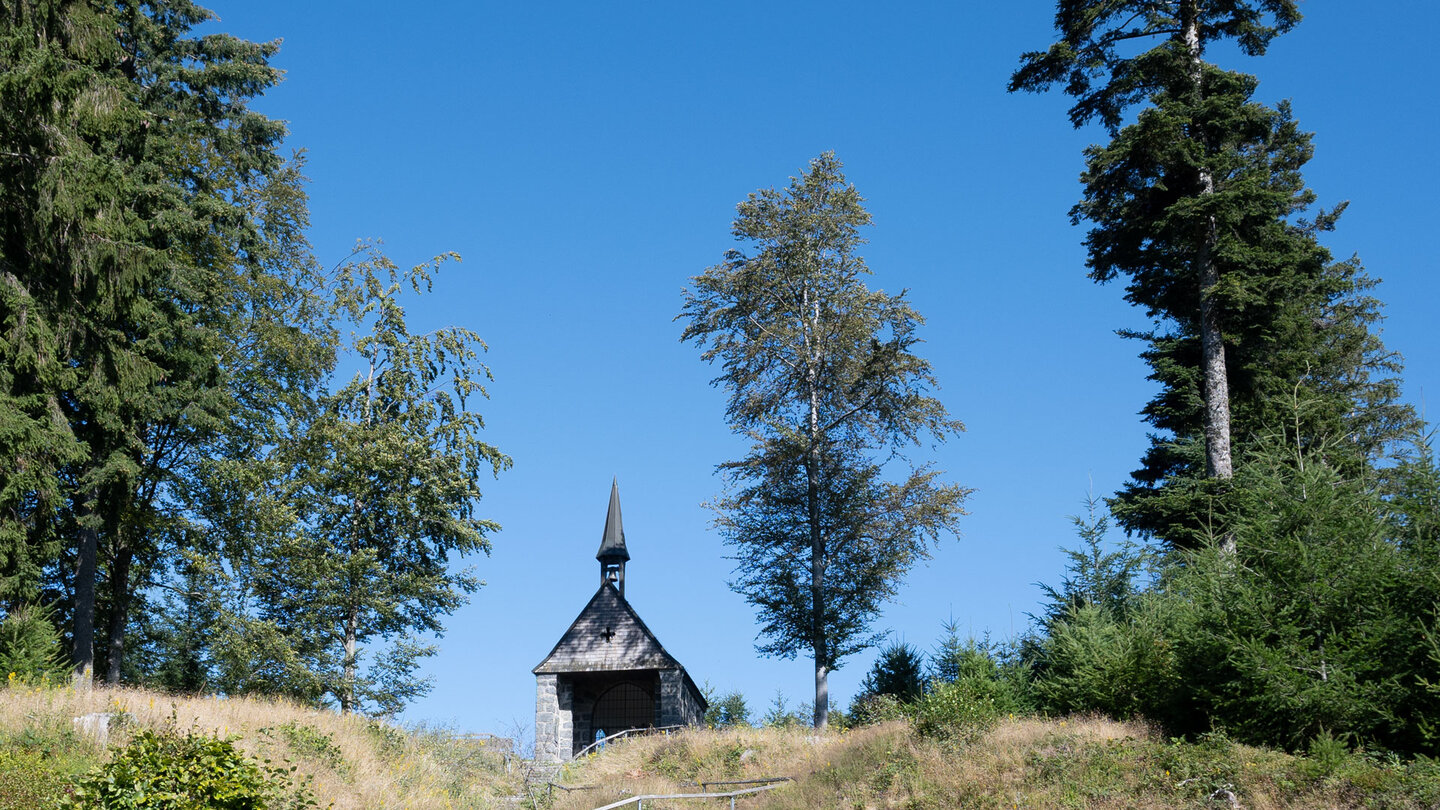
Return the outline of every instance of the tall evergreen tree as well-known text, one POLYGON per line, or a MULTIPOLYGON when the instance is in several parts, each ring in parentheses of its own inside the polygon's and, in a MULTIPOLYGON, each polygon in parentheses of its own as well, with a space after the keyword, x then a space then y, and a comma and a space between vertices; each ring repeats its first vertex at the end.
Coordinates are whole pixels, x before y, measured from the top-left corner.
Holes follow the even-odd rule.
POLYGON ((110 33, 114 25, 103 10, 82 2, 11 2, 0 11, 0 329, 0 449, 9 462, 0 466, 0 597, 9 609, 38 596, 45 568, 55 560, 61 541, 60 520, 66 509, 66 488, 59 471, 86 458, 86 449, 62 408, 61 395, 74 387, 78 371, 68 361, 61 318, 80 279, 85 249, 99 242, 99 220, 86 200, 115 194, 113 182, 105 183, 104 163, 94 156, 86 134, 103 131, 113 119, 123 118, 112 103, 116 85, 103 66, 120 63, 120 52, 110 33), (81 182, 87 171, 97 184, 81 182))
MULTIPOLYGON (((26 333, 13 334, 10 350, 50 354, 55 374, 44 374, 44 396, 75 441, 76 452, 39 490, 63 493, 64 505, 57 513, 60 531, 76 540, 69 550, 75 567, 68 580, 73 601, 72 632, 77 676, 88 683, 93 664, 94 606, 100 536, 121 524, 126 494, 139 474, 144 419, 156 404, 155 390, 168 380, 183 385, 187 375, 173 363, 191 350, 183 324, 172 323, 174 267, 165 250, 165 192, 146 171, 146 130, 166 128, 170 121, 149 119, 139 99, 135 53, 124 50, 124 9, 64 2, 13 5, 7 19, 6 41, 29 45, 6 79, 23 79, 24 65, 55 56, 56 76, 39 79, 37 96, 48 96, 49 108, 23 105, 17 133, 6 140, 25 144, 11 158, 27 166, 6 188, 10 219, 4 253, 22 309, 17 320, 44 323, 52 343, 42 349, 25 347, 26 333), (26 124, 45 134, 26 141, 26 124)), ((33 378, 17 380, 20 391, 36 382, 33 378)))
POLYGON ((824 153, 785 190, 763 189, 741 203, 731 232, 754 251, 729 250, 724 261, 692 279, 680 317, 687 322, 682 338, 702 346, 704 360, 722 364, 729 423, 755 443, 747 457, 719 466, 736 490, 717 503, 717 525, 736 553, 736 580, 730 585, 758 609, 766 642, 759 651, 788 658, 806 650, 815 662, 815 727, 825 727, 828 715, 828 674, 852 653, 875 642, 868 626, 910 567, 942 533, 954 531, 967 490, 940 481, 938 472, 925 466, 909 469, 897 484, 886 479, 884 461, 903 458, 903 450, 930 437, 940 440, 963 429, 930 393, 935 384, 929 363, 914 353, 922 319, 901 296, 868 289, 861 278, 870 271, 856 252, 870 218, 834 153, 824 153))
POLYGON ((236 408, 254 397, 239 380, 247 363, 265 355, 277 387, 323 371, 324 342, 306 338, 307 322, 297 313, 277 324, 275 314, 303 299, 311 269, 303 246, 304 204, 297 168, 277 153, 284 126, 248 109, 248 101, 279 80, 268 61, 276 45, 249 43, 227 35, 191 33, 212 14, 187 0, 111 4, 32 0, 7 5, 0 23, 5 52, 0 121, 3 158, 15 168, 0 185, 0 205, 5 211, 0 257, 6 275, 3 348, 13 373, 0 380, 0 420, 21 474, 0 473, 4 584, 16 596, 37 590, 44 567, 54 565, 50 598, 67 597, 77 676, 86 681, 94 668, 96 622, 109 619, 109 678, 118 679, 132 597, 149 572, 161 569, 161 535, 177 536, 173 484, 219 434, 236 426, 236 408))
POLYGON ((277 44, 252 43, 219 33, 196 37, 191 31, 214 15, 193 3, 176 2, 122 7, 121 42, 134 61, 139 101, 170 125, 147 128, 145 169, 170 227, 157 230, 168 256, 178 257, 168 283, 174 314, 166 320, 190 337, 170 341, 187 349, 170 358, 167 381, 151 390, 151 404, 142 421, 141 471, 126 494, 132 516, 109 534, 106 546, 110 592, 103 605, 110 617, 108 678, 118 680, 130 597, 147 579, 126 576, 138 554, 141 572, 159 571, 161 553, 183 551, 181 547, 160 548, 159 539, 197 538, 198 533, 178 530, 182 479, 195 477, 196 467, 233 450, 237 441, 254 447, 275 436, 266 426, 299 405, 333 362, 333 346, 315 290, 321 284, 302 231, 308 224, 299 160, 284 158, 279 151, 285 127, 248 108, 249 101, 279 81, 279 71, 268 64, 277 44))
POLYGON ((1188 547, 1208 536, 1232 537, 1223 525, 1227 483, 1234 473, 1231 442, 1269 428, 1284 412, 1266 403, 1299 395, 1317 404, 1311 422, 1346 422, 1357 463, 1371 459, 1414 423, 1409 410, 1396 403, 1395 362, 1368 328, 1378 316, 1358 263, 1333 261, 1316 237, 1333 226, 1338 210, 1300 219, 1315 197, 1304 185, 1299 171, 1311 154, 1310 137, 1297 129, 1286 105, 1274 110, 1253 101, 1254 78, 1220 69, 1203 59, 1208 43, 1233 38, 1247 54, 1261 54, 1271 39, 1299 21, 1298 10, 1289 0, 1182 0, 1172 3, 1061 1, 1055 19, 1062 39, 1045 52, 1027 54, 1011 82, 1011 90, 1040 90, 1060 81, 1076 100, 1070 115, 1076 127, 1096 119, 1112 131, 1112 143, 1088 150, 1084 198, 1071 215, 1094 226, 1086 238, 1092 279, 1102 282, 1128 277, 1126 297, 1158 322, 1151 331, 1124 333, 1150 344, 1142 354, 1162 388, 1143 413, 1158 430, 1141 468, 1113 505, 1123 527, 1188 547), (1127 109, 1149 102, 1129 126, 1120 126, 1127 109))

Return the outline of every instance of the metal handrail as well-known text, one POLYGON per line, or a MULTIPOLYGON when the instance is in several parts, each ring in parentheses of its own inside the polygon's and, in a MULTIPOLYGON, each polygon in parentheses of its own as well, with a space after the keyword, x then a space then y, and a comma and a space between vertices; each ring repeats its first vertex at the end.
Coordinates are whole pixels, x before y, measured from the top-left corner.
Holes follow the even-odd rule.
MULTIPOLYGON (((744 780, 732 780, 685 782, 681 784, 694 784, 708 792, 711 785, 727 786, 740 785, 759 785, 790 781, 794 781, 794 777, 786 776, 744 780)), ((579 785, 569 786, 550 781, 546 783, 552 794, 554 787, 566 792, 595 790, 600 789, 603 785, 579 785)))
MULTIPOLYGON (((632 803, 636 804, 636 810, 643 810, 643 802, 649 800, 692 799, 702 799, 729 798, 731 810, 735 807, 735 798, 739 796, 748 795, 766 791, 784 786, 785 781, 777 781, 769 784, 722 793, 668 794, 650 794, 632 797, 597 808, 594 810, 614 810, 632 803)), ((785 777, 786 782, 789 778, 785 777)))
POLYGON ((787 776, 773 777, 745 780, 705 781, 696 782, 700 787, 705 788, 710 785, 747 785, 762 784, 789 781, 793 781, 793 777, 787 776))
POLYGON ((546 783, 547 787, 551 789, 558 788, 566 792, 579 791, 583 791, 599 789, 602 786, 596 785, 583 785, 569 786, 550 781, 546 783))
POLYGON ((632 734, 644 734, 666 732, 686 728, 683 724, 658 727, 643 727, 627 729, 591 743, 572 756, 571 761, 575 760, 590 752, 597 747, 632 734))

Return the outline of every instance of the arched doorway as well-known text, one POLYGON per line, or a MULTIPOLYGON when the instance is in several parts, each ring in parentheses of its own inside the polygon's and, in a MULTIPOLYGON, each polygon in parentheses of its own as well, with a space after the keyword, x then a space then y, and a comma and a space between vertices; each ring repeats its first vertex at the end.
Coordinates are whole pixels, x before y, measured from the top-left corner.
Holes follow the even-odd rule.
POLYGON ((592 716, 591 733, 601 729, 608 735, 632 728, 642 728, 656 725, 656 706, 653 694, 635 683, 626 682, 615 685, 606 691, 597 699, 592 716))

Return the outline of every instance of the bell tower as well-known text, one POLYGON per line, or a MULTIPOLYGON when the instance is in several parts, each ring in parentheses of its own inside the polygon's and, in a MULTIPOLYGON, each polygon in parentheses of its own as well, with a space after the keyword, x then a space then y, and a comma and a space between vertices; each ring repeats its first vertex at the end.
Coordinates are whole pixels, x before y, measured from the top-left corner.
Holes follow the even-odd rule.
POLYGON ((602 583, 607 582, 613 583, 623 599, 625 591, 625 566, 630 557, 626 548, 618 490, 618 479, 613 479, 607 514, 601 543, 596 559, 600 562, 602 583))

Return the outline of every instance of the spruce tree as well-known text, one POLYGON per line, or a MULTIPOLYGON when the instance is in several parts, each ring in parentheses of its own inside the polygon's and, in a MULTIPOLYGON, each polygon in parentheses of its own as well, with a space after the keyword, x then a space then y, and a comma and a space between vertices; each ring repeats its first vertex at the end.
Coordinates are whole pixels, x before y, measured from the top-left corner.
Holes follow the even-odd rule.
POLYGON ((303 239, 304 207, 296 168, 278 153, 284 126, 248 109, 248 101, 279 80, 268 61, 277 46, 193 31, 213 15, 188 0, 110 4, 32 0, 8 5, 0 19, 6 69, 0 77, 0 157, 11 166, 0 181, 0 271, 4 272, 1 352, 8 361, 0 375, 0 438, 19 463, 0 473, 0 572, 8 599, 21 599, 45 586, 45 598, 68 601, 76 674, 86 681, 95 666, 96 629, 108 623, 109 678, 119 678, 132 598, 164 563, 161 536, 184 536, 174 526, 178 483, 259 394, 324 371, 324 347, 312 348, 301 300, 311 271, 303 239), (240 378, 258 357, 266 357, 275 383, 251 390, 240 378))
POLYGON ((1190 547, 1209 537, 1231 538, 1224 524, 1229 479, 1234 475, 1232 442, 1248 440, 1288 415, 1272 403, 1300 396, 1317 404, 1307 418, 1313 433, 1339 422, 1352 437, 1353 464, 1372 461, 1413 425, 1413 415, 1397 401, 1397 363, 1369 329, 1379 315, 1358 262, 1334 262, 1317 237, 1334 226, 1339 209, 1302 218, 1315 199, 1299 173, 1311 154, 1310 137, 1298 129, 1286 104, 1274 109, 1253 101, 1254 77, 1220 69, 1202 58, 1208 43, 1233 38, 1245 53, 1261 54, 1271 39, 1300 20, 1294 2, 1187 0, 1171 4, 1062 0, 1055 19, 1062 39, 1045 52, 1027 54, 1011 82, 1011 90, 1040 90, 1060 81, 1076 100, 1070 115, 1076 127, 1097 119, 1113 136, 1109 144, 1088 149, 1084 198, 1071 215, 1093 226, 1086 238, 1090 276, 1100 283, 1126 277, 1126 298, 1156 321, 1152 330, 1123 332, 1148 344, 1142 354, 1162 388, 1143 413, 1157 430, 1141 467, 1111 506, 1125 529, 1190 547), (1144 103, 1134 122, 1122 127, 1127 110, 1144 103))

